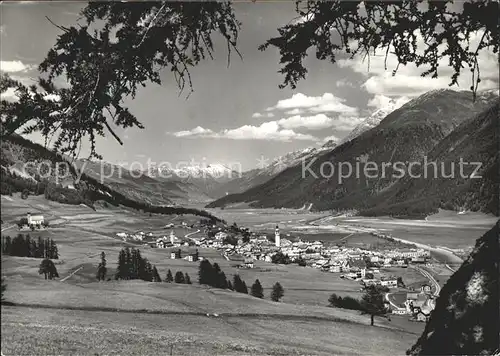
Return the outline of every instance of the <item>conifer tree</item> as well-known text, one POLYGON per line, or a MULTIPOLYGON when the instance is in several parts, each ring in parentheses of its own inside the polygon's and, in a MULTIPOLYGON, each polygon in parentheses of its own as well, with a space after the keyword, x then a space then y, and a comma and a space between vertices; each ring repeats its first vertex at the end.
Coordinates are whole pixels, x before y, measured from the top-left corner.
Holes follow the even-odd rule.
POLYGON ((184 275, 181 271, 177 271, 179 272, 176 272, 174 280, 175 280, 175 283, 181 283, 181 284, 185 283, 184 275))
POLYGON ((156 282, 162 282, 161 278, 156 267, 157 266, 153 266, 153 281, 156 282))
POLYGON ((280 283, 278 282, 277 281, 273 287, 271 294, 271 300, 277 302, 281 301, 280 300, 284 295, 284 290, 280 283))
POLYGON ((127 267, 126 254, 124 249, 122 249, 119 253, 118 260, 117 271, 116 269, 115 279, 128 279, 128 271, 127 267))
POLYGON ((100 281, 103 280, 103 282, 106 278, 107 271, 106 264, 105 253, 103 252, 101 252, 101 261, 98 266, 96 278, 100 281))
POLYGON ((192 284, 191 279, 190 281, 190 276, 187 274, 189 273, 185 273, 184 279, 185 277, 185 283, 188 284, 192 284))
POLYGON ((6 291, 7 287, 6 283, 4 278, 2 276, 1 281, 1 285, 0 289, 1 293, 1 297, 0 301, 1 303, 5 302, 5 298, 4 295, 6 291))
POLYGON ((204 260, 200 262, 199 269, 198 278, 199 284, 202 284, 211 286, 214 284, 213 277, 213 267, 209 261, 208 260, 204 260))
POLYGON ((167 272, 166 279, 164 280, 168 283, 172 283, 173 282, 173 278, 170 268, 167 272))
POLYGON ((59 278, 59 276, 56 268, 53 262, 49 259, 44 259, 41 263, 39 267, 39 274, 44 274, 45 279, 47 279, 51 280, 54 278, 59 278))
POLYGON ((263 292, 263 288, 259 280, 257 278, 251 288, 251 295, 257 298, 261 298, 261 300, 264 296, 263 292))

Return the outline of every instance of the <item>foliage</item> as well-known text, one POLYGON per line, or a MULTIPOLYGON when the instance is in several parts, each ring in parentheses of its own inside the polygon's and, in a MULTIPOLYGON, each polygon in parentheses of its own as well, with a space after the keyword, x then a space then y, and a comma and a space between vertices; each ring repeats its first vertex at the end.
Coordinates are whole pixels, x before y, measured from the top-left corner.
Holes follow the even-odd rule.
POLYGON ((199 284, 204 284, 216 288, 227 289, 228 287, 227 279, 225 273, 221 270, 219 265, 217 263, 211 264, 208 260, 204 260, 200 262, 199 268, 199 272, 198 277, 199 284))
POLYGON ((105 253, 103 252, 101 252, 101 261, 98 266, 96 276, 96 277, 99 281, 103 280, 102 281, 106 280, 106 276, 107 272, 106 264, 105 253))
POLYGON ((338 296, 337 294, 333 293, 328 299, 330 307, 334 307, 353 310, 357 310, 359 311, 363 310, 363 309, 360 302, 356 299, 348 296, 344 297, 338 296))
POLYGON ((181 284, 185 283, 184 274, 182 272, 178 271, 179 272, 176 272, 174 279, 175 283, 179 283, 181 284))
POLYGON ((47 280, 47 279, 51 280, 54 278, 59 278, 59 276, 55 265, 52 260, 45 258, 41 263, 39 267, 39 274, 44 274, 45 279, 47 280))
POLYGON ((279 264, 289 264, 292 262, 287 254, 284 254, 280 251, 279 251, 271 257, 271 259, 272 263, 279 264))
POLYGON ((1 280, 1 285, 0 289, 1 295, 0 302, 3 303, 5 302, 4 292, 5 294, 7 287, 6 281, 5 283, 5 278, 2 277, 1 280))
POLYGON ((305 260, 301 257, 299 257, 296 261, 296 262, 298 265, 303 267, 307 265, 305 260))
POLYGON ((264 296, 263 292, 263 288, 259 280, 257 278, 254 283, 251 287, 251 295, 258 298, 262 299, 264 296))
POLYGON ((44 258, 53 259, 58 259, 59 257, 57 245, 54 240, 47 238, 43 239, 39 236, 37 240, 32 239, 29 234, 25 235, 19 234, 13 238, 9 236, 2 237, 2 254, 13 256, 22 257, 44 258))
POLYGON ((397 278, 397 287, 400 288, 405 288, 405 284, 401 276, 400 276, 398 277, 397 278))
POLYGON ((192 90, 192 84, 189 69, 213 54, 212 35, 219 34, 226 38, 228 51, 235 49, 239 27, 230 4, 213 2, 183 3, 157 1, 138 3, 90 3, 80 12, 86 24, 78 26, 67 27, 56 25, 62 32, 38 69, 46 76, 38 80, 39 89, 35 86, 28 88, 6 76, 2 80, 1 92, 12 86, 20 98, 18 102, 12 103, 2 101, 3 120, 2 137, 10 134, 29 121, 34 123, 24 129, 25 133, 40 132, 46 137, 56 136, 55 147, 62 152, 76 156, 81 140, 89 138, 93 157, 100 158, 95 149, 96 135, 104 136, 105 129, 122 145, 121 140, 114 131, 111 124, 124 128, 133 127, 143 128, 142 124, 122 103, 126 97, 135 97, 138 87, 150 82, 161 84, 160 71, 169 67, 181 91, 187 83, 192 90), (68 88, 57 88, 55 84, 63 76, 68 88), (49 95, 59 97, 57 101, 48 99, 49 95))
POLYGON ((359 55, 369 56, 377 50, 382 51, 387 58, 389 52, 395 55, 399 64, 393 71, 394 76, 401 65, 413 63, 419 67, 427 67, 422 76, 438 77, 439 60, 448 57, 449 65, 453 70, 450 85, 458 85, 458 78, 463 68, 467 67, 471 70, 474 98, 480 81, 478 54, 483 48, 492 49, 494 53, 498 53, 499 42, 498 3, 490 0, 480 0, 472 2, 464 2, 461 11, 453 11, 447 5, 453 1, 433 1, 422 7, 422 0, 416 1, 407 0, 386 2, 346 1, 335 0, 326 2, 308 1, 297 1, 296 11, 304 21, 296 21, 278 28, 279 36, 268 40, 258 48, 264 50, 271 46, 276 47, 280 53, 280 63, 284 64, 280 71, 285 77, 281 88, 289 86, 294 90, 298 81, 305 78, 307 70, 302 63, 314 47, 317 59, 336 63, 338 55, 349 54, 353 57, 359 55), (471 48, 470 38, 478 34, 482 36, 476 48, 471 48))
POLYGON ((172 283, 174 281, 172 273, 170 269, 167 272, 165 280, 165 282, 170 283, 172 283))
POLYGON ((237 273, 233 277, 233 282, 232 284, 234 291, 241 293, 248 294, 248 289, 246 284, 237 273))
POLYGON ((280 283, 278 282, 276 282, 273 287, 272 289, 271 296, 271 300, 277 302, 281 301, 280 300, 284 295, 284 290, 280 283))
POLYGON ((115 280, 124 280, 139 279, 150 282, 154 281, 154 267, 147 259, 142 257, 139 249, 132 248, 126 247, 120 251, 118 258, 118 264, 117 269, 115 275, 115 280))
POLYGON ((224 237, 223 242, 224 245, 231 245, 236 246, 238 244, 238 240, 235 236, 231 235, 226 235, 228 236, 224 237))
POLYGON ((492 228, 476 241, 474 249, 460 267, 448 280, 441 290, 429 319, 420 337, 407 353, 411 355, 442 355, 446 354, 461 355, 488 355, 495 354, 500 344, 500 325, 495 319, 500 309, 499 267, 500 263, 500 220, 492 228))
POLYGON ((187 272, 186 274, 185 272, 184 279, 186 284, 192 284, 190 277, 187 272))
POLYGON ((365 287, 365 293, 362 298, 361 305, 363 313, 369 314, 371 318, 371 325, 374 326, 374 316, 382 316, 386 315, 387 311, 384 302, 384 296, 381 289, 374 285, 370 285, 365 287))

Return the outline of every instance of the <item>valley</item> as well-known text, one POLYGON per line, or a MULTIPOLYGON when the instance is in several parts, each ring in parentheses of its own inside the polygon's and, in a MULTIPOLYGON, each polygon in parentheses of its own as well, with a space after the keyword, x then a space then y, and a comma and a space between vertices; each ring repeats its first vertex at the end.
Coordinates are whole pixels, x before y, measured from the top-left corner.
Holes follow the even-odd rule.
MULTIPOLYGON (((117 281, 97 282, 95 278, 100 253, 105 251, 110 275, 116 268, 116 258, 122 246, 139 247, 143 256, 156 265, 163 279, 167 269, 188 273, 195 282, 199 263, 170 258, 170 249, 157 249, 118 239, 116 232, 152 231, 160 234, 167 223, 197 224, 199 217, 150 215, 123 207, 103 207, 97 203, 95 211, 83 205, 68 205, 46 200, 41 196, 31 196, 26 200, 15 194, 11 197, 2 197, 2 236, 18 234, 16 221, 27 212, 42 214, 51 222, 48 230, 31 232, 33 236, 50 237, 57 242, 60 259, 55 261, 60 280, 46 281, 38 273, 39 259, 2 256, 2 272, 8 283, 6 298, 17 306, 2 306, 2 334, 10 341, 2 345, 3 354, 24 353, 22 338, 36 340, 36 349, 43 353, 81 352, 90 348, 97 353, 120 352, 130 347, 141 351, 173 348, 175 354, 246 354, 254 352, 272 355, 309 353, 322 354, 403 353, 416 339, 425 325, 409 321, 407 316, 391 316, 391 321, 377 320, 376 327, 369 327, 369 319, 355 311, 328 307, 328 297, 333 293, 344 296, 361 297, 358 284, 333 274, 294 265, 279 265, 257 260, 253 269, 239 269, 237 263, 225 259, 217 250, 200 248, 200 255, 219 264, 229 277, 237 272, 248 285, 258 278, 264 287, 264 300, 231 291, 208 288, 197 284, 189 285, 135 281, 117 281), (268 300, 272 285, 277 280, 285 287, 285 296, 280 304, 268 300), (73 337, 80 340, 68 349, 61 349, 59 340, 68 340, 73 337), (106 335, 106 342, 88 345, 98 335, 106 335), (366 346, 351 346, 362 334, 366 346), (305 341, 323 339, 321 345, 305 341), (134 347, 126 341, 133 334, 134 347), (196 333, 189 325, 199 325, 196 333)), ((376 237, 365 233, 369 231, 390 231, 392 235, 422 244, 430 243, 427 237, 439 231, 439 244, 454 248, 471 244, 494 219, 488 216, 472 215, 473 219, 460 218, 461 226, 446 224, 455 218, 443 211, 440 216, 429 217, 430 224, 386 218, 333 217, 328 214, 288 209, 212 209, 212 213, 230 223, 235 222, 257 232, 270 233, 278 223, 284 234, 301 235, 303 239, 318 240, 335 243, 340 240, 351 241, 354 245, 376 237), (453 236, 463 236, 455 242, 453 236), (468 231, 457 235, 462 228, 468 231)), ((402 275, 407 282, 418 285, 427 279, 409 270, 402 275)), ((186 226, 175 228, 175 234, 197 236, 201 233, 186 226)), ((440 284, 450 275, 441 274, 440 284)), ((193 248, 181 247, 186 253, 193 248)))

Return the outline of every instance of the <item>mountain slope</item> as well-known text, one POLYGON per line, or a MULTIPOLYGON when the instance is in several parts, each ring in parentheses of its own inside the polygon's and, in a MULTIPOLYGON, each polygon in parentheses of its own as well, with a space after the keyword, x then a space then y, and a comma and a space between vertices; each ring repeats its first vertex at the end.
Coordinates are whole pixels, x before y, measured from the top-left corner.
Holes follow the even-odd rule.
POLYGON ((353 129, 348 135, 341 140, 339 144, 342 144, 350 141, 357 137, 363 133, 377 126, 385 117, 408 101, 406 100, 398 100, 390 99, 386 106, 379 109, 374 112, 367 118, 353 129))
POLYGON ((216 192, 218 198, 225 196, 227 194, 235 194, 243 192, 266 182, 286 169, 300 164, 302 160, 311 158, 324 152, 334 149, 337 145, 332 139, 319 148, 311 147, 291 152, 285 155, 276 158, 265 167, 259 168, 244 172, 238 177, 224 184, 222 184, 216 192))
POLYGON ((500 348, 500 325, 499 321, 500 301, 499 289, 500 261, 500 219, 492 229, 476 241, 475 247, 469 257, 462 265, 449 279, 441 291, 434 309, 422 335, 411 349, 406 352, 412 355, 491 355, 500 348))
POLYGON ((397 182, 398 172, 393 166, 381 166, 387 163, 420 161, 424 155, 431 151, 443 138, 462 122, 487 108, 491 103, 490 95, 473 103, 471 92, 458 92, 450 90, 437 90, 425 94, 407 103, 384 118, 378 126, 339 146, 297 166, 286 169, 266 183, 239 194, 225 197, 208 205, 214 207, 240 202, 246 202, 255 207, 279 207, 299 208, 306 204, 313 203, 313 209, 322 210, 335 209, 339 210, 352 208, 365 209, 373 206, 373 200, 397 182), (365 168, 375 164, 377 168, 375 173, 371 171, 365 172, 365 168), (352 168, 350 176, 348 164, 352 168), (339 172, 344 176, 339 178, 339 172))
POLYGON ((422 166, 414 168, 414 175, 422 176, 417 179, 406 176, 384 193, 385 201, 362 213, 366 215, 394 214, 401 211, 402 206, 419 205, 418 201, 425 199, 427 205, 431 205, 435 209, 440 207, 452 210, 462 211, 467 210, 488 212, 499 216, 499 183, 498 178, 500 154, 498 145, 500 141, 499 132, 500 125, 499 118, 499 106, 498 102, 471 119, 464 122, 456 129, 439 143, 427 156, 427 162, 422 161, 422 166), (463 172, 460 172, 460 160, 467 164, 463 164, 463 172), (468 177, 475 173, 473 178, 468 177))

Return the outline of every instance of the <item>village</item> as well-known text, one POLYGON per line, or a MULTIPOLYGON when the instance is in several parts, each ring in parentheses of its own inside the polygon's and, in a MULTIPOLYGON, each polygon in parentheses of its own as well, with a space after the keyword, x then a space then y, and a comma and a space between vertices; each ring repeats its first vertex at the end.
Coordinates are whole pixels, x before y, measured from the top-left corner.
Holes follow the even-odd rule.
POLYGON ((421 271, 418 267, 426 264, 430 258, 430 251, 411 247, 373 250, 357 247, 338 246, 320 241, 308 241, 297 238, 282 237, 279 227, 275 228, 274 235, 261 234, 250 232, 247 228, 211 224, 203 221, 198 227, 182 222, 176 226, 172 223, 163 226, 164 231, 170 229, 168 234, 158 234, 140 231, 132 234, 121 232, 115 235, 125 241, 132 241, 152 248, 169 249, 171 259, 184 259, 191 262, 204 260, 197 249, 216 249, 226 260, 238 263, 237 268, 255 268, 255 261, 285 264, 295 264, 329 273, 333 273, 344 279, 360 284, 361 288, 368 285, 379 285, 386 293, 386 304, 393 314, 408 315, 419 321, 426 321, 434 308, 435 298, 439 291, 439 286, 434 286, 434 294, 431 285, 426 283, 417 288, 405 286, 401 277, 387 272, 387 269, 401 268, 403 272, 409 266, 421 271), (180 228, 194 231, 178 237, 174 231, 180 228), (391 294, 399 294, 399 304, 391 301, 391 294))

